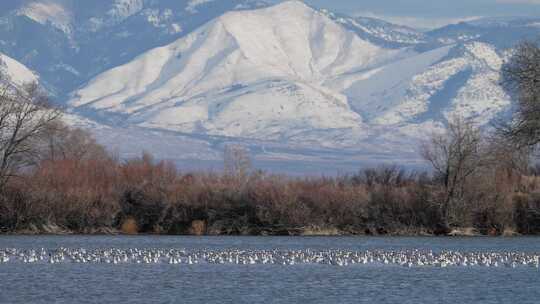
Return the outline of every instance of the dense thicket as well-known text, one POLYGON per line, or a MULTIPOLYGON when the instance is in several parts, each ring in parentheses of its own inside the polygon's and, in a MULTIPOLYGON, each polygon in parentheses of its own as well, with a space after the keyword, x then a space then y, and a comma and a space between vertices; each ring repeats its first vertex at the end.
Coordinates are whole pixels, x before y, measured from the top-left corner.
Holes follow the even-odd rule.
POLYGON ((499 234, 510 231, 529 234, 540 233, 540 179, 533 173, 525 175, 511 169, 500 158, 499 165, 476 170, 467 177, 468 183, 459 183, 459 196, 452 196, 452 206, 441 209, 448 200, 448 189, 440 175, 407 172, 396 167, 385 167, 364 170, 351 176, 308 178, 294 178, 245 169, 245 161, 230 158, 247 158, 245 153, 233 148, 235 156, 226 156, 231 163, 241 163, 241 167, 229 166, 227 173, 182 173, 170 162, 153 160, 148 154, 136 159, 121 161, 108 154, 84 131, 63 129, 62 140, 51 138, 51 142, 58 143, 34 167, 28 168, 0 190, 0 230, 4 232, 57 232, 96 233, 117 231, 147 233, 190 234, 445 234, 456 228, 471 227, 484 234, 499 234))
POLYGON ((517 101, 514 113, 513 119, 508 122, 501 122, 501 132, 510 140, 522 146, 532 147, 537 146, 540 141, 540 44, 529 41, 526 41, 519 44, 515 49, 513 54, 508 62, 504 65, 502 74, 503 84, 507 90, 517 101))

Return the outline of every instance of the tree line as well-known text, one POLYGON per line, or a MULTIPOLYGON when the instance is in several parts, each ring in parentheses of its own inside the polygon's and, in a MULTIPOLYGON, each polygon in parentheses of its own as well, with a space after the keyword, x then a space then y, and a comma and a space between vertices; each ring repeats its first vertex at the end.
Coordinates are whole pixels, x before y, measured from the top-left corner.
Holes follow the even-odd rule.
POLYGON ((489 130, 481 130, 471 121, 458 117, 450 118, 445 132, 437 133, 425 140, 419 153, 433 168, 428 172, 411 172, 395 166, 383 166, 336 177, 313 177, 295 178, 253 170, 248 151, 240 146, 228 145, 224 153, 224 171, 220 173, 204 172, 181 172, 172 162, 153 159, 152 155, 144 154, 139 158, 123 160, 100 146, 89 132, 69 127, 62 123, 62 112, 51 105, 37 84, 15 85, 7 78, 0 78, 0 232, 55 233, 67 232, 84 233, 246 234, 253 235, 348 234, 442 235, 476 233, 493 235, 540 234, 540 166, 535 165, 535 151, 540 139, 540 49, 537 44, 526 42, 518 46, 512 58, 502 70, 503 85, 517 100, 513 118, 496 122, 489 130))

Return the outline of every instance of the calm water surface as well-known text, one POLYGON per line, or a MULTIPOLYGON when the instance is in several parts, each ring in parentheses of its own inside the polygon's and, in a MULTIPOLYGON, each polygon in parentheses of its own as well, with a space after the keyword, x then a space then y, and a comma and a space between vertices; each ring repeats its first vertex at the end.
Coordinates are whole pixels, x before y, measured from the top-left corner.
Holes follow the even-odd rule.
MULTIPOLYGON (((326 265, 227 265, 205 264, 192 265, 144 264, 76 264, 72 263, 52 264, 41 263, 35 264, 8 263, 0 265, 0 303, 384 303, 540 303, 540 272, 533 268, 456 267, 452 268, 418 267, 409 268, 393 266, 361 265, 338 267, 326 265)), ((387 250, 417 249, 438 251, 453 250, 466 252, 481 251, 489 252, 516 251, 528 253, 540 253, 540 238, 377 238, 275 237, 188 237, 146 236, 129 237, 123 236, 0 236, 0 248, 36 249, 41 248, 53 249, 61 247, 74 248, 184 248, 188 250, 219 250, 234 249, 257 250, 273 249, 288 250, 312 250, 342 249, 363 251, 376 249, 387 250)))

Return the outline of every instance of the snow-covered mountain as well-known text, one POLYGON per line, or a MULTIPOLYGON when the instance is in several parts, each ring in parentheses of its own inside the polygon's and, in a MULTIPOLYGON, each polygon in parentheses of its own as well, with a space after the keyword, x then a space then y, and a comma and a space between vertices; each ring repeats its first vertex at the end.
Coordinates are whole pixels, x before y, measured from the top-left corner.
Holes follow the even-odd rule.
POLYGON ((42 84, 67 103, 70 112, 99 122, 99 134, 108 145, 133 147, 133 136, 137 137, 140 149, 148 149, 147 142, 164 157, 170 157, 164 150, 177 151, 184 148, 171 144, 191 142, 191 147, 199 147, 214 158, 226 142, 239 142, 250 147, 259 160, 294 159, 326 161, 360 158, 364 161, 373 159, 414 158, 417 153, 417 140, 445 126, 449 117, 456 115, 472 118, 482 126, 509 109, 512 100, 499 85, 499 72, 513 45, 523 39, 540 35, 540 18, 490 18, 450 25, 426 33, 373 18, 348 16, 310 7, 299 1, 286 1, 273 5, 254 0, 159 0, 99 0, 90 2, 70 0, 29 0, 7 7, 0 21, 0 50, 37 72, 42 84), (160 147, 155 138, 169 138, 160 147), (23 34, 36 39, 20 39, 23 34))
POLYGON ((0 2, 0 51, 14 58, 40 74, 46 87, 60 99, 65 99, 66 94, 86 82, 94 76, 111 68, 128 62, 138 55, 150 49, 167 44, 189 33, 214 18, 230 10, 255 8, 265 4, 257 0, 202 1, 198 0, 103 0, 82 1, 75 0, 12 0, 0 2))
POLYGON ((369 69, 405 56, 407 52, 381 48, 361 39, 318 12, 299 2, 287 2, 265 9, 228 13, 216 19, 185 37, 169 45, 149 51, 128 64, 118 67, 96 77, 88 85, 75 93, 69 105, 123 115, 125 123, 185 132, 195 132, 217 135, 263 139, 285 139, 314 130, 356 128, 362 127, 362 118, 350 108, 346 96, 325 86, 326 81, 348 73, 369 69))
POLYGON ((354 147, 368 139, 401 129, 425 129, 425 123, 442 127, 449 117, 457 114, 474 119, 484 125, 510 105, 510 99, 498 85, 499 71, 503 62, 502 54, 492 45, 475 41, 437 45, 424 52, 415 48, 429 39, 410 29, 358 19, 346 19, 324 11, 317 11, 298 1, 287 1, 272 7, 227 13, 215 19, 188 35, 168 45, 148 51, 130 62, 99 75, 73 94, 69 106, 88 112, 93 111, 115 123, 190 133, 258 139, 315 143, 327 147, 354 147))

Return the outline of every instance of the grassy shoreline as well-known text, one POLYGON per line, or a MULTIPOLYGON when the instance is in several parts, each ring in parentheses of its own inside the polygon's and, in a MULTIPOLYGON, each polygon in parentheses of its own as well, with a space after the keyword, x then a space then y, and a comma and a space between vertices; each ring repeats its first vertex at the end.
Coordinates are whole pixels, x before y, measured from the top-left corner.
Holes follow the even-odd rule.
POLYGON ((214 234, 203 231, 195 232, 191 231, 181 234, 174 234, 162 233, 123 231, 120 229, 106 227, 84 231, 72 231, 53 225, 39 228, 35 227, 19 231, 15 231, 0 233, 0 236, 64 236, 69 235, 92 236, 195 236, 265 236, 281 236, 304 237, 406 237, 446 237, 450 238, 455 237, 509 237, 532 236, 537 236, 536 234, 524 235, 513 230, 509 229, 497 234, 483 234, 473 228, 469 227, 455 228, 447 234, 437 234, 423 230, 406 230, 380 234, 378 233, 369 233, 357 231, 343 231, 336 228, 307 227, 284 229, 278 232, 272 233, 271 229, 261 229, 261 232, 257 234, 214 234))

